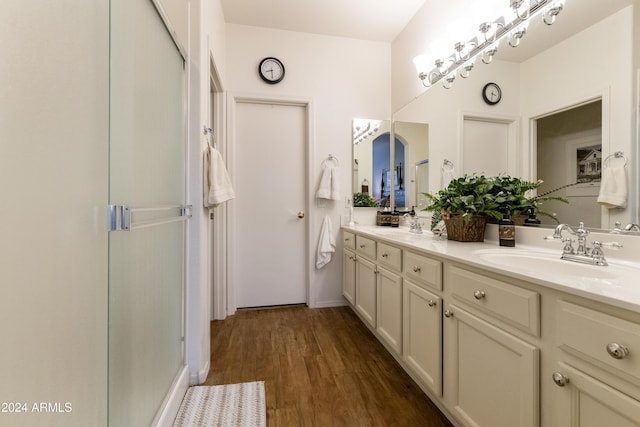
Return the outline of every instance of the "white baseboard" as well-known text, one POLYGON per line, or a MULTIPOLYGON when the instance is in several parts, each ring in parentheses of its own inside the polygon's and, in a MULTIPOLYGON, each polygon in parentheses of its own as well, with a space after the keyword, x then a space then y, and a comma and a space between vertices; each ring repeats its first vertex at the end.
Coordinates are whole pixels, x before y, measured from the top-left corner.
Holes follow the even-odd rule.
POLYGON ((316 301, 316 303, 313 308, 324 308, 337 307, 344 306, 348 305, 347 301, 344 298, 340 300, 330 301, 316 301))
POLYGON ((196 373, 192 373, 189 378, 189 381, 190 385, 197 385, 201 384, 205 382, 210 368, 210 360, 207 360, 206 364, 205 365, 201 370, 196 373))
POLYGON ((151 425, 159 427, 172 427, 175 419, 187 390, 189 383, 188 366, 184 365, 174 380, 173 384, 156 415, 151 425))

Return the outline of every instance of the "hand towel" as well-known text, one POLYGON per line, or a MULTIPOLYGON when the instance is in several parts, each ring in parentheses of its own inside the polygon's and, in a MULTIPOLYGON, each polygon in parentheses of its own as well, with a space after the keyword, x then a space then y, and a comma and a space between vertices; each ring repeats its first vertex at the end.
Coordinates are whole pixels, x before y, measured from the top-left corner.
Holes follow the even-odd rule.
POLYGON ((626 169, 624 165, 619 165, 615 166, 610 166, 603 169, 600 187, 600 191, 597 200, 598 203, 609 209, 616 208, 625 208, 627 203, 627 190, 626 169))
POLYGON ((339 169, 335 167, 331 167, 331 190, 330 199, 335 200, 340 200, 340 184, 339 169))
POLYGON ((331 220, 330 220, 329 216, 325 216, 322 226, 318 243, 316 257, 316 268, 320 269, 331 261, 332 255, 335 251, 335 241, 333 236, 331 220))
POLYGON ((330 199, 331 197, 331 186, 332 170, 333 168, 325 166, 323 169, 322 174, 319 185, 316 195, 317 198, 330 199))
POLYGON ((205 172, 204 176, 205 180, 205 206, 215 206, 228 200, 235 198, 235 193, 227 170, 221 155, 218 150, 210 146, 208 146, 205 152, 205 172))
POLYGON ((324 164, 322 173, 318 189, 315 196, 318 198, 334 200, 340 200, 340 185, 339 168, 324 164))

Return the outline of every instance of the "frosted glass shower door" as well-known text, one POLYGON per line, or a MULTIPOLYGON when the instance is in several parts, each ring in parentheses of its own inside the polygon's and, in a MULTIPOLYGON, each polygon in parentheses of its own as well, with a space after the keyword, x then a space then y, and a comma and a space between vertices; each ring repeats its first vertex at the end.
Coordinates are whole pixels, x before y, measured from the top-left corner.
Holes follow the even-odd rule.
POLYGON ((184 364, 183 319, 184 258, 186 217, 182 208, 185 201, 185 100, 183 59, 152 2, 148 0, 111 0, 110 57, 110 171, 109 205, 115 206, 120 214, 119 223, 126 224, 124 217, 130 215, 129 229, 109 232, 109 426, 150 426, 184 364))

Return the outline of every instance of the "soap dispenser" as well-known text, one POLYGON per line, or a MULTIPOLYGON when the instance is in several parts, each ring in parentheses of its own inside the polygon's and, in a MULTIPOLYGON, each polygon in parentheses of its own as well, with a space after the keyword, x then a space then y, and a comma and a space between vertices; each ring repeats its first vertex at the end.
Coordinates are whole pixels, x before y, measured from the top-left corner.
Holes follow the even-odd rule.
POLYGON ((515 247, 515 223, 511 218, 509 214, 505 214, 502 220, 499 221, 499 231, 498 229, 499 237, 499 245, 507 247, 515 247))

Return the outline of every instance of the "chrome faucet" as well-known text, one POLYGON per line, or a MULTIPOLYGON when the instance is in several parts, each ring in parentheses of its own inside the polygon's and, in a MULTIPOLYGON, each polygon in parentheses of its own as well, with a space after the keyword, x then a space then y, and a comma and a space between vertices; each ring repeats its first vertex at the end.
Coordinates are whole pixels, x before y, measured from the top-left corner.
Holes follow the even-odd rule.
POLYGON ((626 231, 640 231, 640 225, 636 223, 630 223, 626 225, 624 229, 626 231))
POLYGON ((567 224, 561 224, 557 226, 552 236, 547 239, 561 240, 564 244, 561 259, 577 262, 595 265, 604 266, 608 265, 601 247, 605 246, 621 248, 622 244, 615 242, 605 242, 593 241, 593 248, 587 247, 587 236, 591 233, 584 226, 584 222, 580 222, 578 228, 574 228, 567 224), (573 246, 573 240, 569 237, 564 239, 562 232, 566 230, 572 235, 577 236, 578 244, 577 250, 573 246))
POLYGON ((410 230, 408 230, 412 233, 418 234, 422 234, 422 229, 421 225, 419 221, 419 217, 416 215, 405 214, 403 218, 410 220, 410 230))

